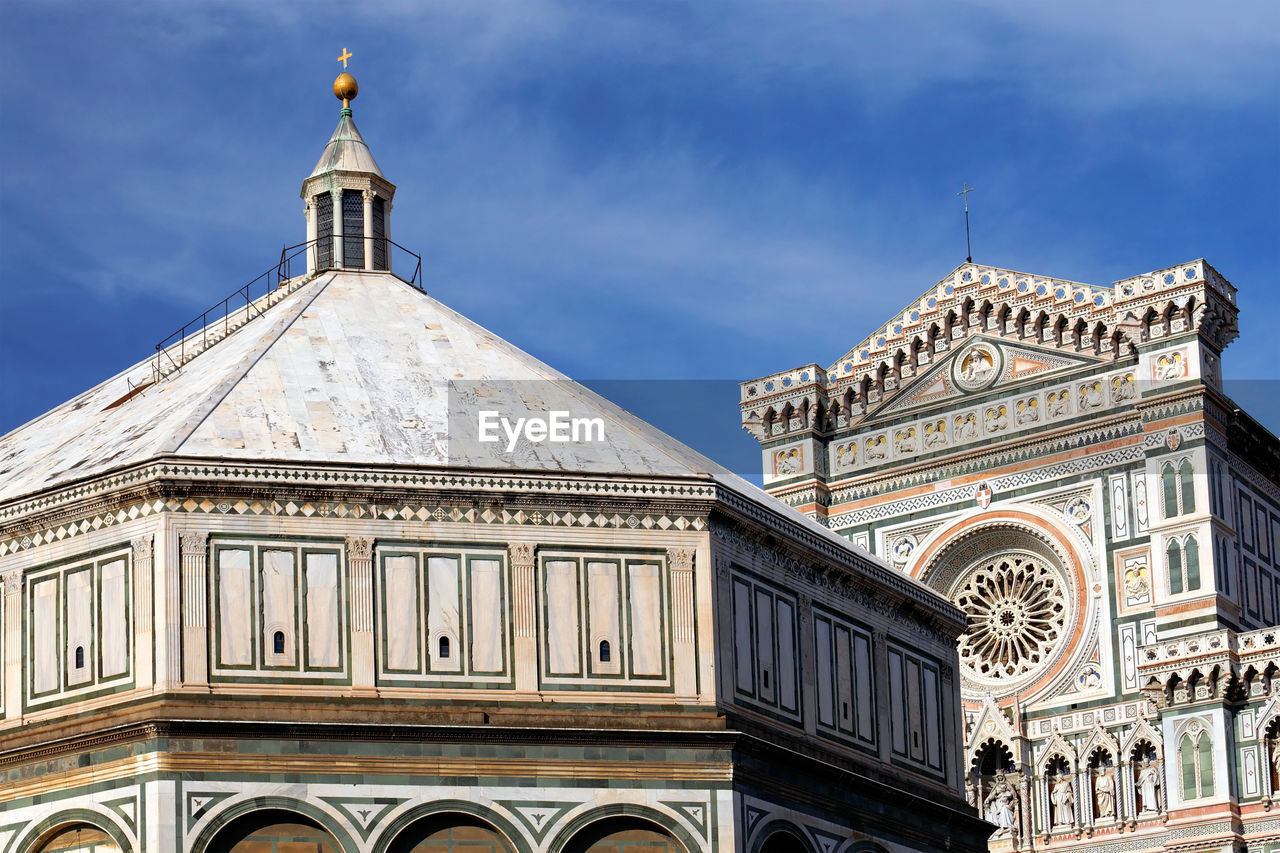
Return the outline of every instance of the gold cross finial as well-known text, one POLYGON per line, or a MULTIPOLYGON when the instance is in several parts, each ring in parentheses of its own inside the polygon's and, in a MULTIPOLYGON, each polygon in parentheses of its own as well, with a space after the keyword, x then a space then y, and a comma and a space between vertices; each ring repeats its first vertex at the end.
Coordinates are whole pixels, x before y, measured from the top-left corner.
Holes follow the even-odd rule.
POLYGON ((965 209, 967 212, 967 193, 974 191, 975 188, 971 188, 967 186, 967 182, 962 184, 963 188, 962 191, 956 194, 963 197, 965 202, 965 209))
POLYGON ((343 63, 344 70, 347 68, 347 60, 353 56, 344 46, 343 53, 337 59, 343 63))

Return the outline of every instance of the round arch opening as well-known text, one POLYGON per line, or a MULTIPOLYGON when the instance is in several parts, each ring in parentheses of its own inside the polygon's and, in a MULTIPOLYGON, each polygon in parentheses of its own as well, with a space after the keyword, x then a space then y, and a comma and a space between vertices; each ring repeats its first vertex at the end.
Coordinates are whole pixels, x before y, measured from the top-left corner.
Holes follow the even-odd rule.
POLYGON ((249 813, 237 818, 221 829, 206 848, 206 853, 293 853, 304 850, 308 853, 343 853, 341 846, 330 833, 313 820, 297 813, 280 809, 268 809, 249 813))
POLYGON ((515 846, 499 831, 484 821, 469 815, 454 813, 441 813, 427 816, 415 821, 400 831, 387 849, 387 853, 517 853, 515 846))
POLYGON ((57 830, 41 844, 34 848, 34 853, 121 853, 122 849, 104 830, 87 823, 76 823, 57 830))
POLYGON ((627 817, 618 817, 601 820, 591 824, 578 831, 563 848, 563 853, 688 853, 675 838, 660 827, 646 820, 627 817))
POLYGON ((759 853, 807 853, 809 849, 799 838, 795 833, 785 829, 779 829, 772 832, 759 848, 759 853))

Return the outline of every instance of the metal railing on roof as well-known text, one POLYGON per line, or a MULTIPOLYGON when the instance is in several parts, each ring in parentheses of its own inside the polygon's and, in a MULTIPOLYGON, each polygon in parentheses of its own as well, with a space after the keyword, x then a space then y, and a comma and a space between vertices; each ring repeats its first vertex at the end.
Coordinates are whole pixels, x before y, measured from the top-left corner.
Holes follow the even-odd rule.
POLYGON ((279 262, 157 343, 152 365, 152 383, 178 370, 189 360, 230 335, 300 286, 322 272, 345 269, 362 272, 362 268, 323 266, 308 274, 307 252, 314 252, 313 260, 332 259, 334 241, 346 239, 377 244, 386 268, 372 271, 389 273, 423 292, 421 256, 385 237, 365 238, 347 238, 325 235, 320 237, 282 249, 279 262), (413 261, 413 274, 407 278, 395 271, 395 250, 413 261), (301 266, 300 272, 295 276, 294 269, 301 266))

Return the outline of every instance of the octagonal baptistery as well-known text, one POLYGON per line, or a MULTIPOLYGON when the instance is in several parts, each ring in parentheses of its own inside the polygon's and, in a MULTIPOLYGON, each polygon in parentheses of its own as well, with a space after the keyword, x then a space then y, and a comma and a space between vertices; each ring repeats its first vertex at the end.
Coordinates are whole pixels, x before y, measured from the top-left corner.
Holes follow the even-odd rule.
POLYGON ((391 192, 345 106, 338 129, 305 187, 309 239, 296 250, 307 271, 278 277, 251 303, 225 304, 138 364, 0 439, 0 577, 3 581, 0 735, 0 851, 324 851, 330 853, 505 851, 729 851, 982 850, 988 828, 963 801, 956 645, 965 618, 951 603, 431 298, 387 235, 391 192), (507 436, 519 418, 546 424, 507 436))

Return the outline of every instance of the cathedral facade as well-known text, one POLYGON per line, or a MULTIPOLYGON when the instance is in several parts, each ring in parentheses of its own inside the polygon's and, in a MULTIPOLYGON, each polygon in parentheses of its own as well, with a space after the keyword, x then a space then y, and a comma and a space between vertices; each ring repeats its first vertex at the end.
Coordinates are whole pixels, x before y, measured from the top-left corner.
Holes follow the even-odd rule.
POLYGON ((995 827, 991 850, 1194 851, 1267 850, 1280 840, 1280 816, 1272 812, 1279 776, 1280 554, 1280 442, 1224 396, 1219 359, 1237 333, 1236 289, 1202 259, 1099 287, 966 262, 830 366, 812 364, 741 384, 742 423, 762 443, 765 485, 772 494, 954 601, 967 614, 968 626, 958 645, 965 719, 960 740, 968 799, 995 827))
POLYGON ((246 290, 160 344, 155 355, 0 439, 0 853, 393 853, 600 853, 981 851, 990 830, 965 802, 957 644, 965 615, 949 601, 454 312, 421 290, 420 267, 389 237, 394 187, 380 172, 350 113, 355 80, 338 78, 341 121, 303 189, 308 239, 283 257, 260 296, 246 290))

